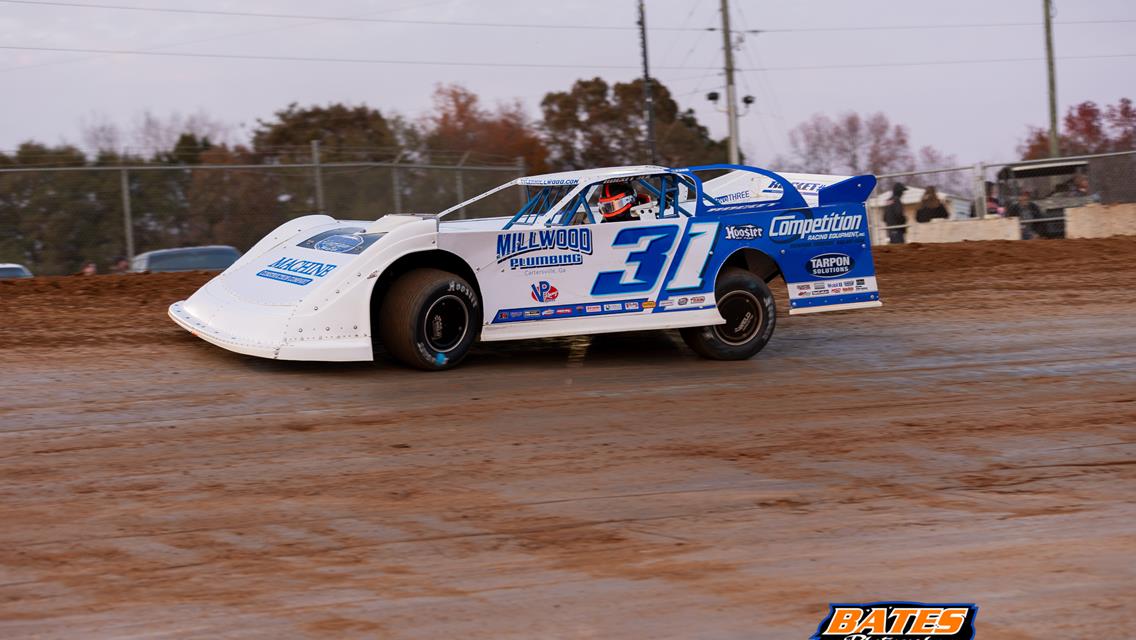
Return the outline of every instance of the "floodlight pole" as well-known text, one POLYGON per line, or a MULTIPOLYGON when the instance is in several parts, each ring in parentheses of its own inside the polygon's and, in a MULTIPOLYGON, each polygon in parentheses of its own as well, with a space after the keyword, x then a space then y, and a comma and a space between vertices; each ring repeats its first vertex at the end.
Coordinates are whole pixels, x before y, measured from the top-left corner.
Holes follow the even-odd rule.
POLYGON ((646 132, 651 164, 658 164, 655 133, 653 87, 653 82, 650 75, 649 68, 645 8, 644 0, 639 0, 638 7, 639 17, 638 24, 640 31, 641 52, 643 71, 644 97, 644 106, 646 125, 646 132))
POLYGON ((724 43, 727 111, 728 119, 728 163, 733 164, 739 164, 738 137, 738 117, 736 101, 736 90, 734 80, 734 69, 732 35, 730 28, 728 0, 721 0, 722 27, 724 43))
POLYGON ((1056 87, 1052 22, 1052 0, 1043 0, 1044 30, 1045 34, 1048 84, 1049 130, 1049 149, 1050 157, 1059 157, 1059 142, 1057 126, 1057 110, 1056 87))

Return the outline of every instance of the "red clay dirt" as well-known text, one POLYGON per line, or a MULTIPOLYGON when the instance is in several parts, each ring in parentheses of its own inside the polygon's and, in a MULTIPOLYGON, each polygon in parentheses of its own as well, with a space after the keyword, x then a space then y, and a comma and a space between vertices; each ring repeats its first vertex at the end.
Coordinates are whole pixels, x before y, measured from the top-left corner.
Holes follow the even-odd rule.
POLYGON ((1131 604, 1136 588, 1136 238, 883 247, 876 250, 883 309, 780 319, 773 341, 756 359, 733 364, 698 360, 669 332, 483 345, 456 371, 429 375, 389 364, 281 363, 231 354, 190 336, 166 318, 165 308, 207 280, 208 274, 68 277, 0 283, 0 637, 806 638, 825 615, 828 603, 894 599, 978 603, 978 639, 1123 637, 1136 622, 1131 604))

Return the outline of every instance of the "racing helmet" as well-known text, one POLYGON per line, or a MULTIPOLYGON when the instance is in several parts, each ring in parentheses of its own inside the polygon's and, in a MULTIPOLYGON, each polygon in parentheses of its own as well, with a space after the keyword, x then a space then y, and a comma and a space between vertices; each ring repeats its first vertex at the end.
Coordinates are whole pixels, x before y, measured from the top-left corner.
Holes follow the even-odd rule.
POLYGON ((605 219, 615 218, 627 212, 637 201, 634 190, 630 184, 626 183, 609 183, 602 186, 601 193, 597 201, 597 208, 605 219))

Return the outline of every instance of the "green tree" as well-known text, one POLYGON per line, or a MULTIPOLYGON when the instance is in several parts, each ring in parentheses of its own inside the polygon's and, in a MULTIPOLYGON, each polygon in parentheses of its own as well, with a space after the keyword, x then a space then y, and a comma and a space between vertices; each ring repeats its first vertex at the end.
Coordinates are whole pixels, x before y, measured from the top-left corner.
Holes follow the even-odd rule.
POLYGON ((397 144, 390 125, 385 117, 377 110, 364 105, 352 106, 336 103, 325 106, 299 107, 295 102, 275 113, 275 120, 260 120, 252 135, 252 148, 260 157, 281 162, 307 162, 311 160, 310 141, 319 141, 321 148, 321 159, 326 162, 353 160, 389 161, 397 152, 397 144))
MULTIPOLYGON (((645 163, 650 160, 645 134, 646 126, 643 105, 643 82, 640 78, 631 82, 610 84, 598 78, 577 80, 569 91, 547 93, 542 100, 543 126, 553 167, 562 170, 645 163)), ((714 140, 706 127, 699 122, 691 109, 682 110, 666 88, 656 80, 653 85, 657 147, 660 164, 672 166, 683 166, 726 161, 726 144, 724 140, 714 140)))

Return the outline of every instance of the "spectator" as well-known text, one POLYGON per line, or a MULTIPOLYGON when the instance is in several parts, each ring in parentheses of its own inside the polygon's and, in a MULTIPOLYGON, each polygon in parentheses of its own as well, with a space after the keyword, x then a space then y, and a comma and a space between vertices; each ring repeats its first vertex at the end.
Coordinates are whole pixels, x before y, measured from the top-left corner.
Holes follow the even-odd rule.
POLYGON ((130 270, 130 262, 124 257, 115 257, 112 263, 110 270, 111 274, 127 274, 130 270))
POLYGON ((935 187, 929 185, 925 190, 920 206, 916 213, 916 221, 920 223, 925 223, 937 218, 941 218, 945 219, 949 217, 949 213, 944 205, 938 197, 935 187))
POLYGON ((904 243, 906 230, 907 220, 901 199, 906 189, 905 185, 897 182, 893 186, 891 199, 884 209, 883 216, 884 223, 888 227, 894 227, 887 230, 890 244, 899 244, 904 243))
POLYGON ((1005 211, 995 194, 995 183, 988 181, 985 183, 986 189, 986 215, 992 217, 1004 217, 1005 211))
POLYGON ((1030 239, 1038 236, 1038 230, 1034 228, 1036 223, 1030 222, 1042 218, 1042 213, 1037 204, 1032 201, 1031 193, 1027 190, 1022 190, 1017 197, 1017 202, 1008 207, 1006 214, 1009 217, 1018 217, 1021 221, 1022 239, 1030 239))
POLYGON ((83 266, 79 274, 85 276, 96 275, 98 272, 96 263, 92 262, 86 262, 83 266))

